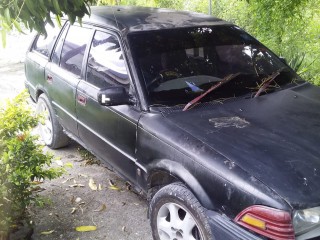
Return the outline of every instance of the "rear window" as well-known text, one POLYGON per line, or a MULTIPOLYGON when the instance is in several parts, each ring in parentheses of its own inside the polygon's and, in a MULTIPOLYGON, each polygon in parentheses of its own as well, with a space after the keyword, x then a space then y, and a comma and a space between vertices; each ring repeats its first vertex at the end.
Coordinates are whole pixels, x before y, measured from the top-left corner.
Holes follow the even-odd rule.
POLYGON ((52 48, 59 33, 60 29, 61 28, 57 27, 53 28, 50 24, 46 24, 46 26, 47 36, 39 35, 37 38, 35 43, 33 47, 33 50, 37 52, 46 57, 49 57, 52 48))

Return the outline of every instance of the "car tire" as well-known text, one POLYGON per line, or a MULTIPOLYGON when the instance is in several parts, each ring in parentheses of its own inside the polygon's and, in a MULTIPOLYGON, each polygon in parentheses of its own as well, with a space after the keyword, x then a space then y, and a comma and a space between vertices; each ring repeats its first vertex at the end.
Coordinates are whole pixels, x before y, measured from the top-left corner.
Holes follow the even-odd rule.
POLYGON ((70 140, 68 136, 63 132, 63 128, 62 127, 58 121, 55 114, 50 102, 48 98, 45 94, 41 94, 38 99, 36 109, 36 113, 43 116, 44 119, 41 119, 38 125, 39 133, 42 139, 48 147, 52 148, 50 149, 55 149, 63 147, 69 144, 70 140))
POLYGON ((181 183, 172 183, 162 188, 155 194, 150 203, 149 212, 151 228, 154 240, 181 239, 190 240, 194 239, 199 240, 210 240, 214 239, 208 221, 204 208, 202 206, 191 191, 186 186, 181 183))

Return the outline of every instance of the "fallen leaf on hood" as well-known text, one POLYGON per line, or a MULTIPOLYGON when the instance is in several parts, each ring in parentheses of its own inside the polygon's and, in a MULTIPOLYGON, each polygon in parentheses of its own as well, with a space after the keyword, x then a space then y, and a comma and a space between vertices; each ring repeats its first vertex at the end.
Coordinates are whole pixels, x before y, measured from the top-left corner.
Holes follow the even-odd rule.
POLYGON ((123 226, 122 229, 123 232, 127 231, 126 230, 126 226, 123 226))
POLYGON ((83 200, 79 197, 78 196, 75 200, 76 203, 78 203, 82 201, 83 200))
POLYGON ((102 189, 102 185, 100 183, 98 186, 98 190, 101 191, 102 189))
POLYGON ((97 230, 97 227, 95 226, 78 226, 77 228, 76 226, 76 231, 80 232, 84 232, 93 231, 97 230))
POLYGON ((104 204, 102 204, 100 208, 101 209, 94 210, 94 212, 101 212, 106 210, 106 205, 104 204))
POLYGON ((92 178, 90 178, 89 181, 89 187, 94 191, 96 191, 98 188, 96 184, 92 178))
POLYGON ((50 230, 52 231, 46 231, 39 233, 42 235, 48 235, 52 234, 55 230, 50 230))

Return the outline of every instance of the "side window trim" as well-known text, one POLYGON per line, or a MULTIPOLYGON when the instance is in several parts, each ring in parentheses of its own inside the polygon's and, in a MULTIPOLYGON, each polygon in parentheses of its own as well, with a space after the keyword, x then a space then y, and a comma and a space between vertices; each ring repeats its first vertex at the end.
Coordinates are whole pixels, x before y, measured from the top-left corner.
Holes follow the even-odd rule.
MULTIPOLYGON (((80 76, 86 83, 86 76, 87 66, 89 54, 94 37, 96 31, 92 26, 88 25, 86 26, 91 29, 91 36, 89 37, 89 41, 88 41, 86 49, 84 53, 84 58, 82 63, 82 67, 80 76)), ((92 86, 94 86, 93 84, 92 86)))
POLYGON ((62 48, 65 40, 66 35, 69 30, 70 25, 68 21, 64 24, 64 25, 62 29, 61 29, 58 37, 55 43, 50 55, 50 60, 48 61, 52 62, 53 55, 56 49, 57 48, 61 38, 62 44, 61 49, 60 49, 58 54, 59 58, 58 63, 55 63, 59 66, 60 65, 61 55, 62 48))
POLYGON ((109 34, 117 39, 124 59, 125 65, 127 72, 130 84, 129 85, 130 88, 133 87, 135 88, 135 84, 133 82, 132 76, 130 68, 128 64, 127 55, 126 57, 126 52, 124 51, 122 39, 118 33, 114 31, 111 30, 98 27, 94 27, 93 30, 94 30, 92 36, 91 40, 86 52, 84 64, 85 64, 84 68, 83 77, 84 81, 88 84, 99 90, 103 89, 87 81, 87 72, 88 66, 89 54, 91 49, 92 43, 94 39, 95 34, 97 31, 109 34))

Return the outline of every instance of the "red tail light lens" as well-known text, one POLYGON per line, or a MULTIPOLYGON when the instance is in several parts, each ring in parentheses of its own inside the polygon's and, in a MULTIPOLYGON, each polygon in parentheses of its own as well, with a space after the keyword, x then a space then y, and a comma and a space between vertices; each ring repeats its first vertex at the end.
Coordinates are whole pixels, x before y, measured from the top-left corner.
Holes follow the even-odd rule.
POLYGON ((255 232, 262 235, 274 240, 291 240, 295 239, 291 216, 289 212, 284 211, 264 206, 260 206, 256 205, 257 206, 252 206, 246 209, 239 213, 235 220, 238 224, 255 232))

